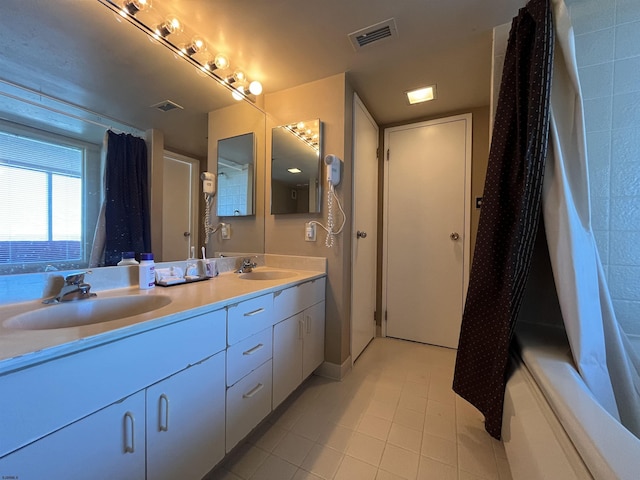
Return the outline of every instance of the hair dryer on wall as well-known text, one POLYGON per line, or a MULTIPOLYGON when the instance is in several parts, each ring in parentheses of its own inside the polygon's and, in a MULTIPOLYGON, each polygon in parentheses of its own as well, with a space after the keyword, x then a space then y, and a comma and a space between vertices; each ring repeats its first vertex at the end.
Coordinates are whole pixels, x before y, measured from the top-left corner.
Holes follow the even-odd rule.
POLYGON ((334 187, 340 183, 341 179, 342 160, 334 154, 327 154, 324 159, 326 170, 326 177, 328 185, 327 196, 327 226, 317 221, 312 221, 308 224, 314 224, 319 226, 324 229, 327 233, 325 244, 330 249, 334 244, 335 236, 341 233, 346 222, 346 215, 335 192, 334 187), (335 224, 333 208, 334 206, 334 199, 337 204, 343 218, 342 224, 338 229, 334 231, 335 224))

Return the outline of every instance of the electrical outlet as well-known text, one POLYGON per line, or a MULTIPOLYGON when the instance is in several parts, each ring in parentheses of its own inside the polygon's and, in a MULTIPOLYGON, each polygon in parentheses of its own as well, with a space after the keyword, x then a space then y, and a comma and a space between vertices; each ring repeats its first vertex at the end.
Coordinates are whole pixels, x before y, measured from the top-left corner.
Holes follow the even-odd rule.
POLYGON ((221 236, 223 240, 229 240, 231 237, 231 225, 227 223, 223 223, 221 226, 221 236))
POLYGON ((316 240, 316 226, 314 223, 308 222, 306 223, 305 224, 305 241, 311 242, 315 242, 316 240))

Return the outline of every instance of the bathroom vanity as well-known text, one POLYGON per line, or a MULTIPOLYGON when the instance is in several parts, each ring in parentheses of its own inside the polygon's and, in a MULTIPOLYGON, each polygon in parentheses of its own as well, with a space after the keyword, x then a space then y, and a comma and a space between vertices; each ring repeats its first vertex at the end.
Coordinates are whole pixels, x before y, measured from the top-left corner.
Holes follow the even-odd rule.
MULTIPOLYGON (((38 329, 0 328, 0 476, 25 480, 47 478, 137 479, 200 479, 209 471, 324 361, 326 262, 320 258, 322 267, 317 270, 274 269, 256 268, 256 276, 225 273, 208 281, 141 292, 136 287, 98 292, 98 298, 137 296, 168 296, 171 302, 154 310, 111 321, 64 328, 38 329)), ((61 305, 41 306, 32 301, 0 307, 0 324, 6 324, 8 318, 43 308, 55 309, 61 305)))

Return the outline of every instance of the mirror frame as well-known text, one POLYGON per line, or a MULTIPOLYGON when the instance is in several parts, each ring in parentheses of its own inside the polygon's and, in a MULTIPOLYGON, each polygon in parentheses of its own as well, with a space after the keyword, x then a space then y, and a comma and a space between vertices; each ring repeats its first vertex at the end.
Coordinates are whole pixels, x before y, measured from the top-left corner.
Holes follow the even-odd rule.
POLYGON ((216 212, 217 216, 222 217, 254 216, 256 210, 255 206, 256 178, 256 137, 254 132, 249 132, 235 136, 218 139, 217 158, 217 165, 216 212), (221 176, 226 176, 228 172, 221 172, 222 169, 243 171, 246 164, 247 166, 246 190, 244 194, 245 201, 243 203, 246 209, 246 213, 241 213, 240 204, 233 203, 234 213, 226 213, 224 208, 228 205, 221 205, 224 196, 228 195, 231 200, 243 195, 238 192, 228 192, 227 189, 232 187, 227 187, 223 189, 221 186, 221 176), (221 152, 231 152, 231 155, 222 156, 221 152), (234 163, 238 167, 228 164, 224 164, 221 162, 227 162, 234 163), (250 143, 243 141, 250 139, 250 143))

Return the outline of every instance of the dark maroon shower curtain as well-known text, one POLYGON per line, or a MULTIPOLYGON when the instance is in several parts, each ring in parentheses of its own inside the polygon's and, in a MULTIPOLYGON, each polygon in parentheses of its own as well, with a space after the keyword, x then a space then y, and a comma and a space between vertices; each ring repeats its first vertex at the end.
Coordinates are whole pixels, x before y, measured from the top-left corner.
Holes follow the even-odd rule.
POLYGON ((509 345, 529 270, 540 211, 543 175, 548 143, 550 91, 554 38, 550 0, 531 0, 513 20, 508 43, 493 133, 478 232, 461 330, 453 384, 454 391, 477 407, 485 415, 485 429, 496 438, 500 438, 509 345))

